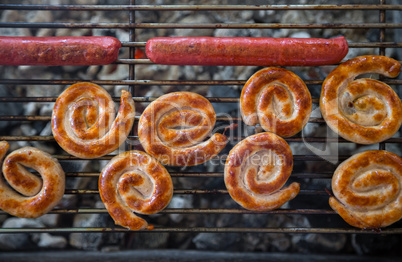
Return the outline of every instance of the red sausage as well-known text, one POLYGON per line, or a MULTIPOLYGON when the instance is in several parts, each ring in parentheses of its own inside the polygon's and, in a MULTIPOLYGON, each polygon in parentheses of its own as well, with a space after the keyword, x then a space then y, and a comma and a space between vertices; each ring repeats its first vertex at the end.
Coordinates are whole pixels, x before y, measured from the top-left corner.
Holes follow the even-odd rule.
POLYGON ((268 66, 274 65, 281 66, 313 66, 335 64, 339 62, 344 58, 348 51, 348 44, 344 37, 339 37, 330 39, 310 38, 266 38, 244 37, 156 37, 147 41, 146 48, 146 56, 153 62, 158 64, 181 65, 245 65, 268 66))
POLYGON ((0 65, 39 65, 50 66, 73 65, 104 65, 109 64, 116 60, 118 55, 121 44, 119 40, 113 37, 90 37, 0 37, 0 65))

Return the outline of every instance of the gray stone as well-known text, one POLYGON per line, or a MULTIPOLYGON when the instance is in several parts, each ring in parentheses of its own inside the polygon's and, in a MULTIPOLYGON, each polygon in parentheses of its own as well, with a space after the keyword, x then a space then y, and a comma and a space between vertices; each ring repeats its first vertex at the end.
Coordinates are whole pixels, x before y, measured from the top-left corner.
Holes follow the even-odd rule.
POLYGON ((36 220, 41 223, 48 227, 56 227, 60 219, 60 214, 45 214, 36 219, 36 220))
POLYGON ((17 22, 21 19, 20 12, 16 10, 4 10, 2 13, 0 22, 4 22, 13 23, 17 22))
POLYGON ((302 132, 302 136, 305 137, 320 137, 316 135, 320 127, 320 124, 316 123, 307 123, 303 129, 302 132))
MULTIPOLYGON (((171 202, 170 202, 168 207, 171 208, 191 208, 192 206, 192 196, 173 196, 171 202)), ((169 214, 170 219, 177 223, 182 221, 184 216, 181 214, 169 214)))
POLYGON ((100 80, 111 80, 109 79, 120 80, 127 79, 128 75, 129 75, 128 68, 126 65, 117 65, 111 64, 113 65, 107 65, 103 66, 98 76, 100 80))
POLYGON ((131 246, 132 248, 139 249, 162 249, 167 248, 168 244, 169 233, 145 233, 139 232, 134 234, 133 237, 133 242, 131 246))
POLYGON ((55 103, 47 103, 49 104, 45 104, 41 106, 39 111, 39 115, 44 116, 51 116, 54 106, 55 103))
MULTIPOLYGON (((80 233, 72 233, 70 236, 70 242, 69 240, 70 245, 74 247, 79 249, 90 250, 98 250, 102 242, 102 234, 80 233)), ((79 214, 74 217, 73 227, 100 227, 105 226, 99 214, 79 214)))
POLYGON ((290 37, 295 38, 310 38, 311 36, 308 32, 300 31, 301 32, 296 32, 290 35, 290 37))
POLYGON ((192 241, 195 245, 197 249, 204 250, 224 250, 235 244, 236 241, 239 241, 240 238, 238 234, 234 233, 228 233, 224 234, 216 233, 199 233, 198 235, 194 237, 192 241))
MULTIPOLYGON (((102 234, 86 233, 71 233, 69 241, 70 245, 76 248, 86 250, 100 250, 103 245, 109 246, 114 245, 121 243, 121 240, 125 233, 102 234)), ((73 227, 83 228, 110 227, 112 226, 112 222, 110 216, 107 214, 79 214, 74 217, 73 227)), ((103 205, 99 202, 95 204, 95 207, 103 205)))
POLYGON ((39 108, 38 104, 33 102, 29 102, 29 103, 24 104, 23 109, 24 107, 24 115, 32 115, 30 116, 36 115, 38 110, 39 110, 39 108))
POLYGON ((276 249, 279 251, 283 252, 288 251, 291 247, 291 242, 290 237, 284 234, 273 234, 269 235, 270 240, 270 244, 276 249))
POLYGON ((26 136, 33 136, 37 134, 37 132, 34 128, 33 129, 31 125, 27 124, 22 124, 20 127, 21 130, 23 135, 26 136))
MULTIPOLYGON (((20 233, 16 234, 0 234, 0 250, 10 250, 29 249, 33 247, 34 245, 31 238, 30 234, 25 234, 20 233)), ((34 219, 19 218, 15 217, 11 217, 4 222, 2 227, 5 228, 42 228, 45 226, 38 221, 34 219)))
POLYGON ((43 10, 36 11, 29 11, 25 16, 26 21, 29 23, 49 23, 53 22, 54 18, 53 17, 52 12, 51 12, 43 10))
POLYGON ((4 234, 0 235, 0 250, 9 250, 7 251, 22 249, 29 246, 32 246, 29 235, 25 234, 4 234))
POLYGON ((37 244, 39 247, 46 248, 56 248, 61 249, 66 247, 67 245, 67 240, 62 236, 54 236, 47 233, 44 233, 40 234, 39 240, 37 244))
POLYGON ((45 226, 39 221, 34 219, 22 218, 15 217, 11 217, 4 222, 2 227, 5 228, 42 228, 45 226))
MULTIPOLYGON (((176 36, 185 36, 189 37, 202 36, 212 36, 214 31, 214 29, 200 29, 194 30, 190 29, 175 29, 174 32, 176 36)), ((208 16, 204 14, 197 14, 193 15, 187 16, 178 21, 177 22, 177 23, 184 24, 208 24, 213 22, 211 18, 211 17, 208 16)))
POLYGON ((36 36, 39 37, 50 37, 54 35, 55 31, 55 29, 51 28, 41 28, 37 31, 36 36))
MULTIPOLYGON (((213 88, 209 89, 207 96, 210 97, 238 97, 240 96, 240 92, 228 86, 221 86, 217 88, 213 88)), ((212 104, 214 108, 216 113, 228 113, 234 111, 238 112, 239 105, 236 103, 214 103, 212 104)))
POLYGON ((347 239, 345 235, 343 234, 332 235, 316 234, 307 234, 305 237, 305 241, 306 241, 309 247, 314 247, 318 250, 320 250, 328 252, 337 252, 343 249, 345 246, 347 239))
MULTIPOLYGON (((22 113, 22 109, 21 104, 17 103, 5 103, 7 104, 2 104, 2 106, 0 106, 0 115, 18 115, 22 113)), ((0 86, 0 97, 11 97, 11 94, 6 90, 5 86, 1 85, 0 86)), ((0 134, 4 134, 2 130, 4 129, 6 132, 5 128, 13 123, 9 121, 0 121, 0 134)))

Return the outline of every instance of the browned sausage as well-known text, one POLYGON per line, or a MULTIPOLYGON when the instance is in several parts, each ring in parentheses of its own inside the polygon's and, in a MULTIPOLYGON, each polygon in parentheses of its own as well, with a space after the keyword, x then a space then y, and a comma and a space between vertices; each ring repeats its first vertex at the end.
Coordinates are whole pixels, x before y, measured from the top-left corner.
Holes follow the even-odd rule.
POLYGON ((313 66, 335 64, 339 62, 344 58, 348 51, 348 44, 344 37, 339 37, 330 39, 308 38, 267 38, 245 37, 158 37, 147 40, 146 49, 146 55, 152 62, 160 64, 181 65, 245 65, 268 66, 272 65, 285 66, 313 66))
POLYGON ((401 64, 397 61, 389 57, 373 55, 358 56, 341 64, 329 74, 323 83, 321 91, 320 102, 320 110, 328 126, 335 132, 344 138, 355 143, 364 144, 373 144, 381 142, 391 137, 398 131, 402 124, 402 103, 398 96, 390 86, 380 81, 368 78, 364 78, 354 79, 360 75, 370 73, 375 73, 384 75, 388 77, 394 77, 398 76, 401 70, 401 64))
POLYGON ((388 226, 402 218, 402 193, 401 189, 402 171, 402 158, 395 154, 381 150, 372 150, 356 154, 341 163, 335 171, 332 180, 332 188, 334 196, 329 198, 329 204, 346 222, 355 227, 364 228, 379 228, 388 226))
POLYGON ((291 174, 293 167, 293 158, 291 149, 285 140, 270 132, 266 132, 253 135, 246 138, 233 147, 227 158, 224 171, 224 181, 229 193, 233 200, 246 209, 260 211, 272 210, 278 208, 295 197, 300 191, 300 183, 294 182, 287 187, 283 187, 291 174))
MULTIPOLYGON (((65 174, 57 159, 54 158, 47 153, 32 147, 25 147, 14 151, 5 158, 2 168, 4 179, 0 177, 0 209, 14 216, 28 218, 35 218, 44 215, 56 206, 63 196, 65 189, 65 174), (27 168, 34 169, 39 172, 40 177, 29 172, 27 168)), ((9 147, 8 143, 4 141, 0 141, 0 164, 6 154, 9 147)))
POLYGON ((103 169, 99 178, 99 192, 102 200, 109 213, 116 223, 131 230, 152 229, 152 226, 147 223, 143 218, 136 216, 133 212, 141 214, 154 214, 165 208, 169 203, 173 195, 173 187, 172 180, 168 172, 157 160, 145 153, 140 151, 126 151, 113 158, 103 169))
POLYGON ((109 64, 116 60, 118 55, 121 44, 119 40, 113 37, 90 37, 0 37, 0 65, 39 65, 50 66, 73 65, 104 65, 109 64))
POLYGON ((297 75, 290 71, 279 67, 268 67, 260 70, 250 77, 243 88, 240 98, 240 108, 243 121, 248 125, 253 126, 260 124, 265 131, 269 131, 283 137, 290 137, 301 131, 307 123, 311 112, 312 104, 311 95, 306 85, 297 75))
POLYGON ((135 113, 135 105, 130 93, 126 90, 122 90, 121 100, 119 110, 115 118, 115 107, 113 99, 106 90, 95 84, 87 82, 83 82, 74 84, 65 90, 57 99, 52 112, 52 130, 55 140, 64 150, 73 155, 81 158, 90 159, 102 156, 111 153, 124 143, 133 126, 135 113))
POLYGON ((179 166, 192 166, 204 163, 219 153, 226 145, 228 141, 226 136, 218 133, 213 134, 209 139, 203 142, 210 134, 214 127, 216 119, 216 115, 212 104, 204 97, 198 94, 190 92, 174 92, 162 96, 148 105, 141 116, 138 125, 138 133, 140 142, 147 153, 154 157, 164 165, 179 166))

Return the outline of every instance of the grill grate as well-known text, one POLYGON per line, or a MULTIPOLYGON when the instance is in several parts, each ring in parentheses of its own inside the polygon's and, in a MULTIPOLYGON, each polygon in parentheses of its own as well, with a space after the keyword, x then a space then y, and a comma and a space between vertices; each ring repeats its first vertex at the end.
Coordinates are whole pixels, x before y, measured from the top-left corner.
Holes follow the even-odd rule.
MULTIPOLYGON (((0 84, 13 86, 20 85, 43 85, 43 88, 50 88, 54 85, 67 85, 84 81, 92 82, 103 86, 108 85, 127 85, 134 98, 135 102, 151 102, 157 97, 141 97, 137 95, 139 89, 155 85, 200 86, 204 85, 213 87, 220 86, 242 86, 247 80, 166 80, 136 79, 135 71, 136 65, 148 66, 153 64, 149 59, 134 59, 135 48, 145 46, 145 42, 137 42, 135 37, 136 29, 203 29, 208 28, 243 29, 360 29, 378 29, 378 42, 358 42, 349 44, 350 49, 363 48, 376 48, 380 54, 384 55, 387 48, 402 48, 402 43, 385 41, 385 30, 393 30, 402 28, 402 24, 387 22, 386 11, 402 10, 402 5, 389 5, 383 0, 379 4, 351 5, 198 5, 135 5, 135 0, 130 0, 130 5, 34 5, 0 4, 0 10, 24 10, 75 11, 121 11, 130 12, 129 20, 125 23, 39 23, 1 22, 0 27, 9 28, 28 28, 32 29, 49 28, 63 28, 80 29, 84 28, 99 29, 129 29, 129 41, 122 43, 123 48, 129 48, 130 59, 118 59, 114 64, 126 64, 129 68, 129 75, 127 80, 92 80, 66 79, 58 80, 36 79, 0 79, 0 84), (342 10, 346 11, 355 10, 374 10, 379 12, 379 23, 284 24, 270 23, 253 24, 243 23, 186 24, 166 23, 144 23, 136 21, 135 13, 143 11, 241 11, 244 10, 271 10, 275 11, 292 10, 342 10)), ((231 232, 244 233, 321 233, 374 234, 379 232, 368 230, 362 230, 349 227, 344 222, 343 227, 322 227, 300 228, 287 227, 281 228, 219 227, 209 227, 205 226, 197 227, 157 227, 153 230, 148 232, 212 232, 227 233, 231 232)), ((324 215, 337 216, 333 210, 312 207, 306 208, 282 209, 264 212, 257 212, 236 208, 203 208, 167 208, 160 214, 194 214, 198 215, 229 214, 239 215, 246 214, 324 215)), ((117 232, 128 232, 120 227, 82 228, 62 227, 58 228, 0 228, 0 233, 38 233, 117 232)), ((0 97, 0 104, 32 102, 39 103, 50 103, 55 101, 58 97, 0 97)), ((66 215, 73 214, 108 214, 105 208, 82 208, 78 206, 70 209, 54 209, 49 213, 66 215)), ((223 172, 170 172, 173 178, 208 178, 219 179, 223 177, 223 172)), ((1 115, 0 121, 30 122, 37 121, 50 121, 50 116, 35 115, 31 116, 1 115)), ((173 194, 210 195, 222 194, 227 195, 227 191, 223 189, 192 189, 175 189, 173 194)), ((319 143, 330 142, 351 143, 341 138, 311 137, 304 138, 296 137, 284 139, 289 142, 301 143, 305 141, 319 143)), ((15 141, 54 142, 53 136, 6 136, 2 135, 0 140, 15 141)), ((291 179, 331 179, 332 173, 325 172, 296 172, 291 175, 291 179)), ((98 190, 67 188, 66 195, 80 195, 85 196, 98 194, 98 190)), ((302 189, 299 195, 316 196, 329 196, 325 189, 302 189)), ((66 172, 67 178, 81 177, 98 178, 99 172, 66 172)), ((393 226, 381 230, 381 234, 402 234, 402 223, 398 222, 393 226)), ((315 155, 294 155, 294 161, 310 161, 323 162, 324 160, 315 155)), ((210 101, 216 103, 238 103, 239 98, 209 97, 210 101)), ((379 149, 385 149, 387 144, 402 144, 402 137, 396 137, 379 144, 379 149)), ((54 155, 60 161, 79 161, 78 158, 68 155, 54 155)), ((381 79, 386 83, 392 85, 402 85, 402 80, 396 79, 381 79)), ((323 79, 317 80, 304 80, 307 85, 322 85, 323 79)), ((324 124, 324 119, 311 116, 309 123, 315 123, 324 124)), ((132 133, 127 140, 138 140, 138 136, 132 133)), ((218 117, 217 121, 226 122, 230 120, 226 117, 218 117)), ((110 155, 99 158, 99 160, 109 160, 115 155, 110 155)), ((341 155, 338 160, 344 160, 351 155, 341 155)), ((220 155, 214 160, 224 160, 226 156, 220 155)), ((241 116, 231 118, 235 121, 241 121, 241 116)), ((245 137, 235 137, 233 141, 239 141, 245 137)), ((318 104, 317 96, 312 102, 318 104)), ((115 102, 119 101, 119 97, 114 97, 115 102)), ((0 211, 0 215, 6 214, 0 211)))

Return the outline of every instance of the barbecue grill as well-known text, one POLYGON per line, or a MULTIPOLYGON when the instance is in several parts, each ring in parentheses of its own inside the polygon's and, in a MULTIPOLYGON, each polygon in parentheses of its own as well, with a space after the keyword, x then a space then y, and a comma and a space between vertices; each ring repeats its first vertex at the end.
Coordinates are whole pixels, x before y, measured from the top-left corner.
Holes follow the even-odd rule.
MULTIPOLYGON (((314 1, 310 4, 300 4, 282 0, 279 4, 266 5, 269 1, 246 2, 239 4, 216 5, 214 0, 202 5, 193 5, 179 1, 170 5, 144 5, 142 1, 129 0, 118 4, 79 5, 26 4, 9 1, 0 5, 0 12, 7 10, 25 11, 30 10, 42 10, 63 13, 90 11, 109 11, 117 16, 122 13, 128 13, 128 20, 122 20, 117 23, 72 22, 32 23, 9 21, 0 22, 0 28, 24 28, 35 30, 46 28, 89 29, 103 29, 112 32, 117 29, 127 30, 129 37, 128 41, 122 40, 122 50, 129 50, 129 58, 120 58, 113 64, 128 66, 128 74, 125 80, 111 79, 82 79, 78 77, 66 79, 26 78, 13 79, 6 77, 0 80, 0 85, 9 88, 29 88, 33 85, 42 85, 44 89, 86 81, 95 83, 105 87, 121 86, 128 87, 137 105, 136 123, 145 105, 158 97, 144 96, 145 91, 154 86, 172 87, 177 89, 186 88, 191 92, 194 87, 209 86, 211 90, 226 87, 241 89, 247 79, 196 80, 192 79, 140 79, 136 71, 154 65, 149 59, 135 58, 135 48, 144 48, 146 42, 139 42, 137 33, 138 29, 158 31, 180 29, 196 30, 207 29, 224 29, 229 30, 244 29, 267 30, 290 29, 307 30, 374 30, 376 39, 368 42, 350 42, 349 46, 351 50, 365 48, 376 51, 373 54, 385 55, 392 50, 395 57, 402 46, 402 42, 394 41, 386 38, 386 33, 395 32, 402 27, 402 23, 390 18, 400 15, 402 5, 396 1, 384 0, 364 2, 344 1, 340 4, 327 4, 322 1, 314 1), (356 10, 373 13, 378 16, 378 23, 362 23, 351 21, 340 23, 307 24, 293 23, 239 23, 235 21, 212 23, 194 23, 188 24, 153 21, 149 22, 140 21, 138 17, 139 12, 188 12, 189 14, 219 12, 241 12, 245 10, 281 12, 285 11, 308 12, 312 15, 317 11, 335 11, 350 12, 356 10)), ((291 234, 300 235, 313 234, 336 235, 366 235, 367 240, 390 236, 402 240, 399 236, 402 232, 402 221, 380 230, 363 230, 351 227, 338 216, 328 205, 330 189, 327 185, 337 164, 325 164, 329 161, 343 161, 351 155, 341 150, 339 155, 320 156, 312 153, 294 155, 295 169, 289 181, 301 181, 301 193, 287 205, 277 210, 264 212, 248 211, 234 204, 231 208, 212 205, 215 197, 230 198, 224 186, 222 167, 212 172, 204 166, 199 169, 190 168, 169 170, 174 182, 174 196, 193 196, 200 205, 189 208, 167 208, 154 217, 144 217, 156 227, 151 231, 141 231, 141 234, 157 234, 168 233, 171 238, 185 234, 211 233, 211 237, 221 234, 250 234, 259 236, 269 234, 291 234), (255 227, 245 223, 238 223, 231 226, 224 226, 208 223, 210 216, 229 215, 233 217, 266 215, 270 217, 282 216, 311 218, 313 222, 307 227, 279 226, 255 227), (193 217, 205 217, 204 223, 197 222, 192 225, 163 223, 168 215, 177 215, 193 217), (210 187, 192 188, 180 187, 182 181, 199 181, 208 179, 210 187), (305 163, 330 166, 328 170, 318 168, 313 171, 305 170, 305 163), (322 187, 318 187, 313 181, 324 181, 322 187)), ((37 228, 0 228, 0 234, 15 234, 48 233, 68 236, 73 233, 101 234, 107 236, 118 233, 124 233, 127 239, 138 232, 129 232, 125 229, 114 225, 102 227, 73 227, 71 221, 76 214, 101 214, 108 217, 107 209, 101 207, 85 207, 85 199, 100 199, 96 188, 69 188, 65 191, 66 196, 76 196, 78 200, 73 206, 56 208, 49 213, 60 215, 60 220, 67 221, 64 226, 37 228)), ((241 253, 237 255, 226 253, 204 253, 204 256, 188 251, 180 253, 172 251, 164 251, 172 260, 209 259, 238 259, 253 258, 257 260, 270 259, 289 259, 283 255, 247 253, 241 253)), ((353 143, 337 137, 315 136, 304 137, 299 135, 284 139, 291 144, 313 143, 322 145, 336 143, 348 146, 353 143)), ((0 135, 0 139, 11 143, 30 142, 49 144, 57 144, 51 135, 20 135, 8 134, 5 130, 0 135)), ((50 122, 50 115, 0 115, 0 121, 4 122, 9 121, 16 125, 50 122)), ((0 97, 0 107, 5 107, 13 103, 26 103, 49 104, 56 101, 57 97, 23 96, 15 97, 0 97)), ((97 181, 101 167, 94 165, 93 169, 88 171, 66 170, 66 179, 85 178, 92 181, 97 181)), ((377 145, 375 149, 387 150, 391 147, 398 150, 397 154, 401 154, 402 138, 399 134, 377 145)), ((217 125, 226 126, 233 122, 242 126, 240 113, 233 116, 217 114, 217 125)), ((77 162, 84 161, 58 150, 54 155, 63 165, 72 166, 77 162)), ((236 105, 239 101, 239 97, 207 97, 215 105, 236 105)), ((39 259, 66 258, 79 254, 60 251, 34 255, 39 259)), ((140 259, 146 259, 140 251, 134 254, 120 251, 116 253, 99 255, 107 259, 122 259, 132 255, 140 259)), ((311 79, 303 79, 310 90, 319 90, 325 76, 319 76, 311 79)), ((124 150, 136 149, 139 141, 134 130, 128 138, 124 150)), ((30 253, 26 252, 0 254, 9 260, 22 259, 30 253)), ((235 130, 232 134, 229 148, 245 137, 243 133, 235 130)), ((387 79, 380 76, 382 81, 398 89, 402 84, 401 79, 387 79)), ((312 116, 308 122, 325 128, 326 124, 321 116, 312 116)), ((223 163, 226 156, 224 152, 211 161, 223 163)), ((101 165, 112 158, 115 154, 99 158, 101 165)), ((88 253, 88 259, 99 259, 96 253, 88 253)), ((149 256, 149 261, 160 259, 159 255, 149 256)), ((313 104, 318 105, 319 97, 313 95, 313 104)), ((335 66, 325 66, 328 73, 335 66)), ((353 254, 349 249, 341 255, 353 254)), ((399 249, 390 255, 400 254, 399 249)), ((120 97, 113 96, 117 103, 120 97)), ((7 215, 1 210, 0 215, 7 215)), ((357 260, 361 258, 348 257, 357 260)), ((339 256, 335 258, 347 259, 339 256)), ((233 251, 229 249, 220 251, 233 251)))

